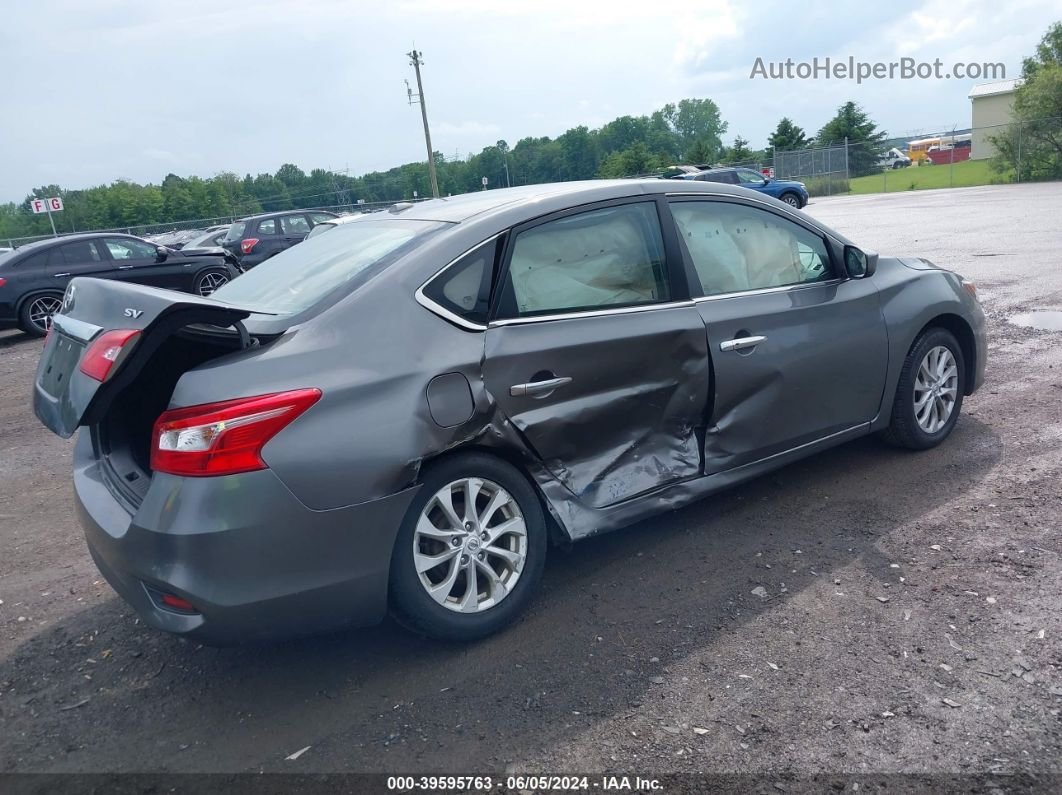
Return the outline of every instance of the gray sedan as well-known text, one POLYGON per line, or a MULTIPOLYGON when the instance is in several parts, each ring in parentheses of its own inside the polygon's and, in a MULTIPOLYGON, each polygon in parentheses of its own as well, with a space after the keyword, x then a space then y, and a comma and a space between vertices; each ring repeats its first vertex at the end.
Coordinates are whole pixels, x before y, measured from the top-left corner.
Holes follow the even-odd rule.
POLYGON ((952 433, 964 399, 982 384, 986 354, 985 323, 973 284, 922 259, 879 257, 776 200, 720 184, 650 180, 571 183, 491 191, 409 205, 362 218, 288 249, 204 299, 122 282, 74 279, 42 353, 33 400, 38 418, 60 436, 79 435, 74 454, 75 496, 91 554, 105 577, 151 626, 214 643, 260 640, 378 622, 389 611, 416 632, 468 641, 509 625, 531 600, 550 547, 627 525, 871 432, 914 450, 932 448, 952 433))

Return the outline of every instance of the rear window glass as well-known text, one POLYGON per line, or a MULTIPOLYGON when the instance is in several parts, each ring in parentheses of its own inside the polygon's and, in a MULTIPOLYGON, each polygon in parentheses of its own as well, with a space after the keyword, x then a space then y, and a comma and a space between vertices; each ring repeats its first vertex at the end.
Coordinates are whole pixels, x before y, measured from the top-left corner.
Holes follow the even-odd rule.
POLYGON ((436 222, 396 219, 364 222, 339 226, 327 234, 311 238, 278 254, 215 291, 211 297, 228 303, 272 313, 291 314, 307 309, 331 292, 348 284, 377 265, 382 265, 417 244, 424 236, 446 225, 436 222))
POLYGON ((241 240, 246 226, 244 222, 236 222, 231 225, 224 239, 228 241, 241 240))
POLYGON ((430 282, 424 289, 425 296, 454 314, 475 323, 487 324, 491 281, 499 240, 493 240, 481 245, 467 254, 430 282))

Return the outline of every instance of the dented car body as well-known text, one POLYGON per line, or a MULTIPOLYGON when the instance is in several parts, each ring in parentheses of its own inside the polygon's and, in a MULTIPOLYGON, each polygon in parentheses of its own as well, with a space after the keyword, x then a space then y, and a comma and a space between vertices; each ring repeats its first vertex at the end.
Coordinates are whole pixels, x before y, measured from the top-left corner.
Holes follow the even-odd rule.
POLYGON ((924 427, 930 442, 949 432, 962 398, 982 383, 986 348, 981 307, 959 277, 922 261, 879 258, 777 201, 723 185, 646 180, 534 186, 431 201, 365 217, 278 255, 206 299, 90 279, 74 280, 43 351, 34 397, 38 417, 60 436, 80 432, 74 455, 74 488, 90 551, 107 580, 153 626, 215 643, 273 638, 378 622, 397 600, 407 623, 442 637, 474 637, 493 630, 526 600, 539 570, 536 533, 562 543, 627 525, 823 449, 895 425, 907 359, 928 330, 943 329, 958 343, 914 400, 941 406, 924 427))

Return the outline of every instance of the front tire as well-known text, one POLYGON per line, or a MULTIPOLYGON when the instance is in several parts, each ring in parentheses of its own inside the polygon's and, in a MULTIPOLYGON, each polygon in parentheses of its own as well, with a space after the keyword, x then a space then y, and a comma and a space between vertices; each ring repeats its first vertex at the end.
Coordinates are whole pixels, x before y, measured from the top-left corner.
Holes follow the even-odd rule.
POLYGON ((25 300, 19 310, 19 326, 23 331, 31 336, 42 337, 46 335, 50 327, 52 315, 60 310, 63 300, 63 293, 47 292, 34 295, 25 300))
POLYGON ((800 197, 794 193, 786 192, 780 198, 783 202, 797 209, 800 209, 801 205, 800 197))
POLYGON ((470 641, 493 634, 514 621, 530 602, 543 572, 547 542, 545 519, 537 494, 525 477, 510 464, 483 453, 456 456, 424 470, 420 490, 403 519, 392 555, 390 578, 391 611, 400 623, 421 634, 445 641, 470 641))
POLYGON ((960 414, 965 388, 965 364, 962 350, 953 334, 944 328, 935 327, 927 330, 916 340, 903 364, 893 404, 891 421, 884 437, 893 444, 913 450, 924 450, 937 446, 950 434, 960 414))

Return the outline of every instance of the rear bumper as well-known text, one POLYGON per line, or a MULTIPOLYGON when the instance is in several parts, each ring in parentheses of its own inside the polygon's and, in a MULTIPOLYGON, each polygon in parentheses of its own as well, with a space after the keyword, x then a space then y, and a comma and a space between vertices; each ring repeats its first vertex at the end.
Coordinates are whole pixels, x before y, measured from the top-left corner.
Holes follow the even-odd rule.
POLYGON ((93 559, 108 582, 153 627, 215 645, 274 640, 379 622, 386 612, 389 566, 395 535, 416 488, 377 500, 330 511, 313 511, 302 505, 270 470, 217 478, 182 478, 156 474, 142 505, 134 513, 112 493, 94 456, 89 433, 81 434, 74 450, 74 481, 77 509, 93 559), (150 591, 174 594, 196 606, 196 614, 183 613, 161 607, 150 591))

